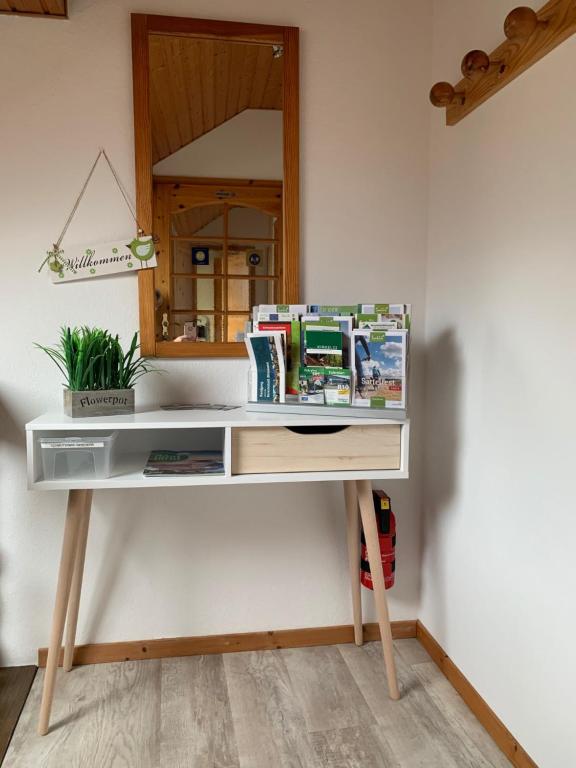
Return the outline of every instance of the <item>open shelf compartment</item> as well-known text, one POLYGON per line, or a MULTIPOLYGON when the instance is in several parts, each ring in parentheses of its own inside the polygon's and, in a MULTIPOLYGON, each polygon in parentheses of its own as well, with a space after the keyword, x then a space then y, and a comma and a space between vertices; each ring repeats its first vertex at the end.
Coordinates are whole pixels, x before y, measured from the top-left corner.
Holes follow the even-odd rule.
MULTIPOLYGON (((58 440, 58 444, 64 446, 67 438, 91 438, 92 445, 101 446, 98 430, 91 428, 68 430, 43 430, 30 433, 32 460, 31 482, 61 485, 68 487, 84 487, 88 484, 120 480, 133 481, 136 477, 143 478, 143 472, 150 454, 152 450, 181 451, 219 451, 223 453, 224 475, 228 474, 230 461, 225 448, 225 428, 212 427, 206 428, 184 428, 121 430, 117 431, 110 460, 110 475, 100 476, 90 469, 90 461, 78 462, 70 461, 70 466, 80 467, 81 471, 70 474, 62 473, 62 469, 66 467, 66 461, 63 457, 56 467, 55 477, 45 477, 42 456, 42 452, 48 450, 45 446, 49 440, 58 440)), ((167 475, 160 478, 144 478, 148 482, 152 485, 159 479, 163 481, 193 477, 200 480, 209 476, 171 476, 167 475)), ((110 436, 110 430, 103 430, 101 436, 110 436)))

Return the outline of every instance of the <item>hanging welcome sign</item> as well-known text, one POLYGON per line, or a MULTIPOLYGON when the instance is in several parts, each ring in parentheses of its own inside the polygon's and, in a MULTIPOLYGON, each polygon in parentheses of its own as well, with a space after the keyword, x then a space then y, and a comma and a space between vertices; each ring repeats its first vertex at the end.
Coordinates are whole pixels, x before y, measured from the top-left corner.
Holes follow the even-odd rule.
POLYGON ((60 251, 56 270, 50 265, 50 271, 52 282, 62 282, 90 278, 114 273, 135 271, 143 268, 156 266, 156 257, 153 236, 141 236, 130 240, 129 236, 122 240, 105 243, 81 246, 60 251))
POLYGON ((155 239, 153 235, 146 235, 138 225, 134 209, 104 149, 101 148, 59 237, 47 254, 38 271, 42 270, 47 264, 53 283, 90 278, 117 273, 135 271, 156 266, 155 239), (125 238, 111 242, 83 245, 65 249, 61 247, 64 237, 80 203, 101 156, 103 156, 138 227, 138 233, 136 237, 129 235, 125 238))

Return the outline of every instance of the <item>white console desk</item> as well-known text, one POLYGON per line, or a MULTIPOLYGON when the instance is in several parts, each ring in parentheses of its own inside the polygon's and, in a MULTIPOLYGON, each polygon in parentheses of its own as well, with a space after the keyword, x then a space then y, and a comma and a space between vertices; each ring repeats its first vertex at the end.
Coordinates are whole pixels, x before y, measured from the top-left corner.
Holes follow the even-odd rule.
MULTIPOLYGON (((75 419, 59 414, 45 414, 26 425, 29 488, 33 490, 68 490, 68 504, 39 722, 39 734, 47 734, 58 664, 66 625, 63 666, 67 672, 72 666, 87 537, 93 491, 101 488, 174 487, 188 486, 327 481, 343 481, 347 513, 348 552, 353 606, 355 643, 362 644, 362 624, 360 586, 360 519, 364 530, 370 563, 380 563, 378 535, 371 491, 371 481, 408 478, 409 422, 368 418, 249 413, 242 408, 229 411, 172 411, 152 410, 131 415, 75 419), (115 470, 107 479, 43 479, 40 446, 40 438, 68 435, 92 435, 118 429, 115 470), (151 449, 194 450, 223 450, 224 474, 207 476, 176 476, 144 477, 143 470, 151 449)), ((393 654, 391 630, 382 569, 372 567, 374 592, 390 695, 394 700, 399 697, 393 654)))

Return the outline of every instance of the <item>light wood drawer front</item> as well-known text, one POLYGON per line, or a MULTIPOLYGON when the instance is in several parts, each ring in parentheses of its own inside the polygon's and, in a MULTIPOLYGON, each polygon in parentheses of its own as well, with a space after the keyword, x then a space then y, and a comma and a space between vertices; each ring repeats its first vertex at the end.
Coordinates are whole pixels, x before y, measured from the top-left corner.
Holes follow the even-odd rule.
POLYGON ((274 473, 318 471, 336 471, 382 469, 400 469, 401 425, 353 425, 331 433, 298 433, 284 427, 232 428, 232 474, 274 473))

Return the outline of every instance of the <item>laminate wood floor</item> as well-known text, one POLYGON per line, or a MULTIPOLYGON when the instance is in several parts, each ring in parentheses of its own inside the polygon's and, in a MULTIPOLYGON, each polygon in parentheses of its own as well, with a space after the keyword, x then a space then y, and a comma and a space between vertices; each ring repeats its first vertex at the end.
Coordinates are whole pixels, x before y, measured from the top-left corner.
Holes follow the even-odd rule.
POLYGON ((26 701, 36 673, 36 667, 28 666, 24 667, 18 667, 0 668, 0 764, 9 744, 14 730, 26 701))
POLYGON ((38 673, 3 764, 3 768, 502 768, 511 766, 416 640, 395 641, 396 656, 402 697, 397 703, 388 698, 380 643, 368 643, 361 647, 344 645, 117 663, 78 667, 68 674, 59 672, 50 733, 43 737, 35 735, 44 671, 38 673))

